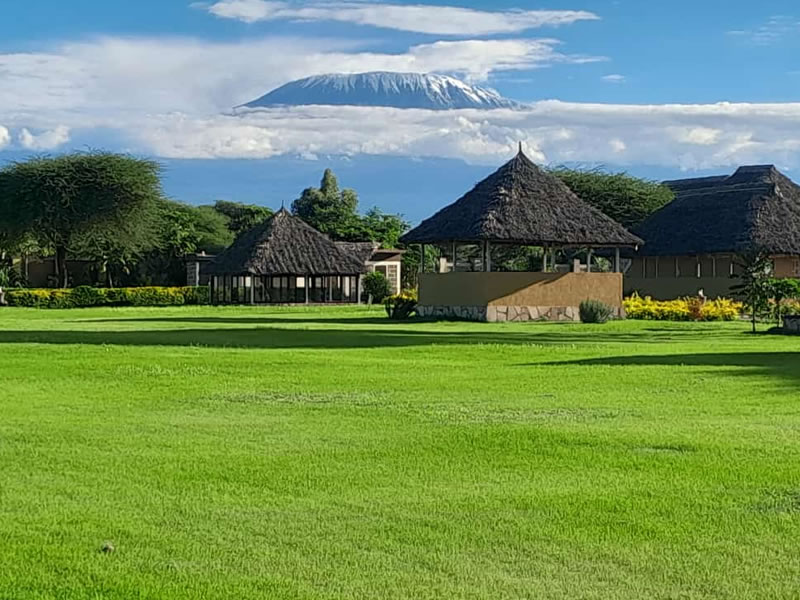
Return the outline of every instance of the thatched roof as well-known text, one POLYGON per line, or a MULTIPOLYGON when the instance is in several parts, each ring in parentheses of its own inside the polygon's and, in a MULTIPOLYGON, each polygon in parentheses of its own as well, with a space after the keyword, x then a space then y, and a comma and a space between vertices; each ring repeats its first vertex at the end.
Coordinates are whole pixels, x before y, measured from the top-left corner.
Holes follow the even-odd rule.
POLYGON ((557 177, 540 169, 520 151, 518 155, 460 199, 441 210, 401 238, 404 243, 481 242, 487 240, 496 242, 530 245, 592 247, 634 247, 643 242, 629 232, 623 226, 579 198, 557 177))
POLYGON ((800 188, 772 165, 740 167, 733 175, 664 182, 677 193, 675 200, 652 215, 634 231, 647 242, 640 254, 647 256, 688 256, 701 254, 745 252, 758 249, 774 254, 800 255, 800 188))
POLYGON ((217 257, 209 269, 209 273, 222 274, 291 275, 354 275, 366 272, 365 262, 358 256, 347 252, 329 238, 283 208, 264 223, 239 236, 232 246, 217 257))
POLYGON ((347 242, 337 241, 335 243, 339 249, 348 254, 356 257, 364 264, 369 261, 379 246, 381 245, 376 242, 347 242))

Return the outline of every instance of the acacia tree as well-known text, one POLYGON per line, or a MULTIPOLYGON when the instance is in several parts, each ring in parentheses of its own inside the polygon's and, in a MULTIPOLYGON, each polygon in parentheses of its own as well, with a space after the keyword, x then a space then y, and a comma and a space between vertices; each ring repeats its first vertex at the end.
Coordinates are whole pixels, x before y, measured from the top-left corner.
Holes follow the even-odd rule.
POLYGON ((599 169, 585 170, 560 167, 552 170, 553 174, 560 178, 577 196, 628 228, 632 228, 643 222, 648 216, 674 199, 674 193, 665 185, 655 182, 637 178, 624 173, 609 173, 599 169))
POLYGON ((233 242, 234 236, 229 227, 229 219, 211 206, 194 206, 170 200, 160 201, 156 214, 158 223, 157 232, 157 242, 155 248, 145 253, 137 265, 130 282, 139 285, 174 285, 183 280, 185 273, 184 259, 189 254, 202 251, 214 254, 222 251, 233 242))
POLYGON ((80 241, 92 236, 115 240, 117 252, 140 244, 143 237, 148 235, 152 222, 149 217, 162 197, 159 164, 153 161, 105 152, 71 153, 56 157, 37 157, 24 162, 16 162, 0 170, 0 220, 13 235, 30 234, 40 246, 54 248, 58 286, 66 287, 69 281, 66 262, 68 254, 79 246, 80 241))

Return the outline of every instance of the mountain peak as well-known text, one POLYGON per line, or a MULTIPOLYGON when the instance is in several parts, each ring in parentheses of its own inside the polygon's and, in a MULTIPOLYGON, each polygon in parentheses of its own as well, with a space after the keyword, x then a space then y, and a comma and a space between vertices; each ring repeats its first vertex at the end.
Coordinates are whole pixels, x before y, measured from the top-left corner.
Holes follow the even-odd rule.
POLYGON ((453 77, 435 74, 383 72, 370 72, 357 74, 333 74, 313 76, 288 83, 253 101, 236 108, 243 109, 255 109, 279 106, 330 105, 375 106, 436 110, 518 108, 519 104, 488 88, 473 86, 453 77))

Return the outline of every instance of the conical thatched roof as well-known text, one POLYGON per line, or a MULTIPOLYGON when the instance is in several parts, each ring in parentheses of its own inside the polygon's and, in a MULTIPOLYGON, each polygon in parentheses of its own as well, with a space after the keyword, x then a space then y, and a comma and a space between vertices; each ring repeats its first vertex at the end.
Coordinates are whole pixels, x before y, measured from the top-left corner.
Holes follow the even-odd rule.
POLYGON ((680 256, 717 253, 732 253, 761 250, 774 254, 800 255, 800 187, 782 174, 772 165, 740 167, 733 175, 664 182, 676 192, 676 199, 649 217, 636 231, 647 243, 640 254, 647 256, 680 256))
POLYGON ((496 242, 533 245, 591 247, 620 247, 640 245, 642 241, 612 219, 579 198, 557 177, 540 169, 520 151, 518 155, 460 199, 440 211, 401 238, 406 243, 482 242, 486 240, 496 242))
POLYGON ((231 247, 217 257, 208 271, 212 274, 295 275, 354 275, 366 272, 365 263, 357 256, 346 251, 326 236, 282 208, 267 221, 240 236, 231 247))

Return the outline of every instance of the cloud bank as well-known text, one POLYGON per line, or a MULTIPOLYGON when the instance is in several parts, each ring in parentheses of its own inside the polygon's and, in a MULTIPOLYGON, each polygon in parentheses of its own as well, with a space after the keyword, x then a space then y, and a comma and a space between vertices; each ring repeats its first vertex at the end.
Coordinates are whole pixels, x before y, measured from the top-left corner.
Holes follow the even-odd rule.
POLYGON ((597 60, 560 53, 557 40, 477 40, 443 41, 418 45, 396 54, 376 52, 343 40, 270 38, 231 43, 208 43, 193 39, 105 38, 63 44, 35 53, 0 54, 0 116, 0 147, 42 150, 68 148, 71 140, 91 138, 98 147, 103 134, 115 140, 115 148, 167 158, 264 158, 281 155, 314 156, 360 154, 456 158, 475 163, 497 164, 514 152, 518 142, 523 140, 533 158, 544 163, 582 162, 621 165, 648 164, 692 169, 726 167, 746 163, 774 162, 783 167, 800 167, 800 104, 616 105, 540 101, 523 110, 465 111, 430 111, 359 107, 307 107, 256 111, 239 116, 225 114, 235 105, 246 102, 291 79, 333 71, 358 72, 374 70, 459 72, 480 79, 497 72, 597 60))
POLYGON ((485 11, 449 6, 384 4, 372 2, 320 2, 301 5, 289 2, 261 0, 221 0, 213 3, 194 3, 196 7, 205 9, 217 17, 239 20, 248 23, 263 21, 333 21, 427 34, 471 36, 517 33, 540 27, 568 25, 579 21, 600 19, 594 13, 576 10, 525 10, 485 11))
POLYGON ((266 158, 286 154, 304 156, 368 154, 423 157, 430 156, 461 159, 480 164, 496 164, 515 152, 518 142, 523 141, 532 158, 543 163, 655 164, 686 169, 705 169, 750 163, 775 162, 784 167, 800 167, 800 104, 610 105, 542 101, 531 105, 526 110, 458 111, 407 110, 377 107, 300 107, 252 111, 244 115, 197 118, 186 115, 167 115, 155 118, 136 132, 138 143, 162 156, 176 158, 266 158))

